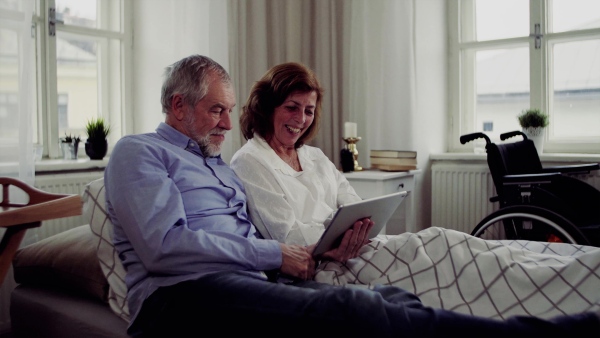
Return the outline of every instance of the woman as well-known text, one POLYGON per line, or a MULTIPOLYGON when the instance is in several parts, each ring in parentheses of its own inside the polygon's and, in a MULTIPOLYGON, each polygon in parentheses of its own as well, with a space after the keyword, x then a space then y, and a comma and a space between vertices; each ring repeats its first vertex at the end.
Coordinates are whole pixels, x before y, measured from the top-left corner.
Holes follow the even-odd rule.
MULTIPOLYGON (((326 256, 326 260, 319 267, 314 280, 327 283, 368 285, 385 284, 398 286, 417 294, 424 304, 492 318, 505 318, 516 313, 548 317, 561 313, 573 313, 600 309, 600 295, 596 292, 600 286, 600 248, 575 246, 577 253, 560 253, 564 246, 545 243, 535 250, 525 250, 523 246, 534 247, 540 243, 513 243, 509 245, 503 242, 482 240, 456 231, 439 228, 428 228, 415 234, 407 233, 396 236, 378 236, 364 246, 363 228, 357 229, 361 222, 357 222, 354 233, 349 231, 344 237, 348 246, 326 256), (536 298, 544 289, 539 287, 558 277, 555 269, 575 272, 560 277, 570 285, 577 285, 578 298, 568 294, 536 298), (525 294, 528 286, 533 288, 529 297, 514 291, 513 285, 525 294), (554 250, 553 254, 540 253, 545 247, 554 250), (587 268, 580 268, 581 261, 587 268), (590 268, 596 272, 589 275, 590 268)), ((285 63, 272 68, 253 87, 240 118, 242 133, 248 141, 232 158, 231 166, 244 183, 248 198, 251 218, 263 236, 287 243, 313 245, 317 242, 330 218, 339 205, 360 199, 348 182, 331 161, 317 148, 305 145, 317 132, 321 111, 322 89, 314 73, 299 63, 285 63)))
MULTIPOLYGON (((230 164, 248 187, 248 197, 254 217, 253 221, 265 237, 291 244, 307 245, 316 243, 324 230, 324 223, 340 204, 361 200, 355 191, 319 148, 303 146, 305 140, 312 138, 317 131, 321 112, 322 89, 312 71, 299 64, 291 63, 273 68, 254 88, 255 95, 250 98, 241 119, 242 132, 249 141, 235 156, 230 164), (288 87, 275 93, 270 87, 274 81, 288 87), (296 82, 285 84, 285 79, 296 77, 296 82)), ((364 227, 358 222, 359 231, 347 231, 345 239, 351 248, 336 256, 325 254, 330 258, 340 261, 356 256, 367 231, 373 225, 369 220, 364 220, 364 227), (362 240, 356 240, 359 235, 362 240)))

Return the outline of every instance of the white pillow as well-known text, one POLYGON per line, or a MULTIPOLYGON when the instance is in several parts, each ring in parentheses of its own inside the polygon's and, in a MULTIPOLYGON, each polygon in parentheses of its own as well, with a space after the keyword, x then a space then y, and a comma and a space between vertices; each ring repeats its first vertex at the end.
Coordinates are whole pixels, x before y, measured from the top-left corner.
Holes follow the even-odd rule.
POLYGON ((97 239, 97 254, 103 274, 104 274, 109 284, 108 301, 111 308, 118 316, 128 322, 130 321, 130 315, 127 300, 127 288, 125 282, 125 277, 126 273, 116 250, 113 245, 113 225, 106 211, 105 204, 105 198, 104 179, 102 178, 91 182, 87 185, 82 197, 84 202, 83 209, 83 216, 90 220, 90 227, 94 235, 97 239))

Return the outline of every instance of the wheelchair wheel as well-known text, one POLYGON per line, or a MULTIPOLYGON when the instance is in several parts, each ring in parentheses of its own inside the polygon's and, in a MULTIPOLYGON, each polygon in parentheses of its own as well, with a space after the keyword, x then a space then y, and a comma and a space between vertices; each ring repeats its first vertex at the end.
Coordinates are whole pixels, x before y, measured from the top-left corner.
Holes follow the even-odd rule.
POLYGON ((525 240, 547 242, 560 242, 585 245, 589 245, 589 241, 573 223, 564 217, 547 209, 528 205, 520 205, 506 207, 498 210, 485 217, 474 229, 470 235, 487 239, 504 239, 525 240))

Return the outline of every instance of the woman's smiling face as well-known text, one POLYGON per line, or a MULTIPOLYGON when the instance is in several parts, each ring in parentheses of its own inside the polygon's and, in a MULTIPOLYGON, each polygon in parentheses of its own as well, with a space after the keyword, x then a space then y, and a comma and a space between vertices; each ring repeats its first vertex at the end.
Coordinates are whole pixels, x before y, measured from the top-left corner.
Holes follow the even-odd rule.
POLYGON ((316 91, 304 92, 300 92, 296 91, 291 93, 282 104, 274 109, 273 122, 273 136, 269 142, 272 147, 277 146, 289 147, 293 147, 298 140, 306 131, 310 127, 314 120, 314 115, 316 107, 317 95, 316 91))

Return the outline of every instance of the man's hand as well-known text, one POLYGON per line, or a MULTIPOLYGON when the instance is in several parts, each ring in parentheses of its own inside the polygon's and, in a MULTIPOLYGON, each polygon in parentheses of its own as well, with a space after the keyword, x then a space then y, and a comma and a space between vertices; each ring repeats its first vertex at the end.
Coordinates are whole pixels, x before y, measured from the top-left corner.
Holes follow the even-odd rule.
POLYGON ((312 279, 315 272, 315 262, 306 247, 295 245, 280 244, 283 258, 281 268, 281 273, 304 280, 312 279))
POLYGON ((362 246, 369 242, 368 234, 374 225, 374 222, 368 218, 358 220, 353 226, 353 228, 346 231, 339 246, 336 248, 322 254, 323 258, 334 260, 341 262, 345 262, 349 259, 357 257, 362 246))

